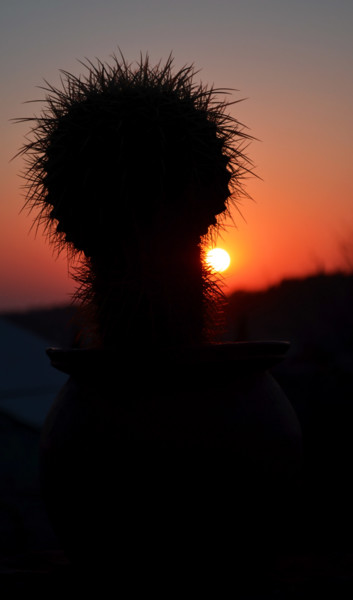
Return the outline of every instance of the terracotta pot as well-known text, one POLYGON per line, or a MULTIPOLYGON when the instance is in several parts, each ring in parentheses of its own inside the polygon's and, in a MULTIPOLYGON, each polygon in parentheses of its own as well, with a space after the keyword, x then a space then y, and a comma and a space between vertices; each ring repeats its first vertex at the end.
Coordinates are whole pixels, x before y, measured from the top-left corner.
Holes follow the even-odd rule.
POLYGON ((53 366, 71 375, 55 401, 45 423, 41 440, 41 478, 43 494, 50 518, 68 556, 78 564, 106 565, 110 562, 122 575, 137 570, 153 578, 155 573, 194 573, 227 572, 245 563, 245 557, 266 551, 270 536, 286 528, 285 514, 300 480, 301 456, 301 430, 292 406, 267 369, 284 357, 289 344, 280 342, 219 344, 180 351, 152 352, 142 347, 131 355, 93 350, 48 350, 53 366))

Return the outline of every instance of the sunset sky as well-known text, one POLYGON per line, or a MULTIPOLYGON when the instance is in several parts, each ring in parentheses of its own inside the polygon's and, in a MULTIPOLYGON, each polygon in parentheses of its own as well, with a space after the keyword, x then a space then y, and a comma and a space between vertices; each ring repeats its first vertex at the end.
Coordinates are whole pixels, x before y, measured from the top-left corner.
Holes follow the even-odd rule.
POLYGON ((258 178, 248 179, 247 190, 254 200, 244 200, 240 208, 243 217, 234 209, 235 228, 231 223, 217 243, 231 254, 232 264, 224 274, 225 291, 263 288, 284 278, 353 265, 353 0, 140 0, 5 0, 0 9, 1 81, 0 212, 0 311, 65 303, 74 287, 69 277, 65 256, 56 259, 41 232, 30 231, 32 219, 24 212, 18 214, 23 204, 22 180, 19 175, 23 167, 22 158, 9 162, 24 142, 29 126, 10 122, 13 118, 38 114, 40 105, 22 103, 45 96, 40 87, 44 78, 55 85, 59 84, 59 68, 78 74, 84 70, 79 60, 100 58, 104 62, 120 47, 129 62, 138 59, 140 51, 149 53, 152 63, 174 54, 176 68, 192 63, 200 70, 197 78, 216 87, 235 89, 232 100, 245 99, 232 108, 234 116, 247 125, 250 134, 258 139, 247 148, 258 178))

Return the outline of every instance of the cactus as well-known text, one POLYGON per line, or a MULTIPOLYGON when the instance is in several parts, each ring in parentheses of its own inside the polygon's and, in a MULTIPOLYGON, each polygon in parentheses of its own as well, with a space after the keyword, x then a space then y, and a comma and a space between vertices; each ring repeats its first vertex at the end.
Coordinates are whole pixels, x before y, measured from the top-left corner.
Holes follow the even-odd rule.
POLYGON ((39 117, 29 118, 32 128, 19 154, 24 154, 27 162, 25 174, 27 189, 26 206, 36 212, 35 223, 44 227, 49 239, 60 252, 65 247, 79 266, 75 276, 79 284, 76 298, 91 309, 97 332, 96 343, 106 347, 135 343, 137 337, 145 344, 170 346, 200 344, 209 338, 208 308, 217 305, 221 295, 219 287, 202 259, 202 239, 221 223, 216 216, 226 214, 244 193, 243 179, 251 170, 251 164, 244 152, 249 136, 242 125, 226 111, 231 103, 217 99, 228 90, 217 90, 195 82, 194 66, 187 66, 175 71, 172 55, 165 62, 152 67, 148 56, 141 56, 138 63, 127 63, 123 56, 114 56, 111 64, 85 61, 86 75, 78 77, 62 71, 62 87, 58 89, 45 82, 45 105, 39 117))

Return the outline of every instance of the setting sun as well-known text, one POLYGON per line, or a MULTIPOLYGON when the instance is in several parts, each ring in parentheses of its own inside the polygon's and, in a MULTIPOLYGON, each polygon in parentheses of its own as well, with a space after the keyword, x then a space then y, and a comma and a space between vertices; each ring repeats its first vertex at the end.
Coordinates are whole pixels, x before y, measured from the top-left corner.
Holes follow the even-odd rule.
POLYGON ((225 271, 229 267, 230 263, 230 257, 228 253, 224 249, 218 248, 213 248, 207 252, 206 257, 206 262, 214 271, 221 272, 225 271))

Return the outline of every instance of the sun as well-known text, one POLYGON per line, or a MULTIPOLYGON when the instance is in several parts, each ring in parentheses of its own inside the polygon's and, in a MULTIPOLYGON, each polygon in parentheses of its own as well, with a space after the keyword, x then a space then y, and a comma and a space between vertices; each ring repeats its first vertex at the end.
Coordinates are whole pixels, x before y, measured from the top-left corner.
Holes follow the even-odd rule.
POLYGON ((214 248, 207 251, 205 260, 207 265, 214 271, 221 272, 225 271, 229 267, 230 263, 230 257, 228 253, 224 249, 220 248, 214 248))

